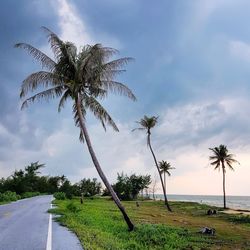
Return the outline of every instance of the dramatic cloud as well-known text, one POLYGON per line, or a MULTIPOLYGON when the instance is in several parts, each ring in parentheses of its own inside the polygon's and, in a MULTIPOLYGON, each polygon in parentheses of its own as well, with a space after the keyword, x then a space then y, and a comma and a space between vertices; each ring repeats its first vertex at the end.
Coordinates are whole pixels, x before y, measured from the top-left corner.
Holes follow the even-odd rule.
POLYGON ((97 173, 92 163, 86 147, 78 141, 79 132, 73 122, 70 101, 61 113, 57 114, 57 101, 38 103, 26 110, 20 112, 19 90, 22 80, 29 74, 40 69, 40 65, 36 63, 25 53, 13 48, 14 43, 25 41, 32 44, 52 56, 45 35, 38 27, 45 26, 51 29, 63 39, 74 42, 79 48, 88 43, 101 43, 121 50, 121 56, 132 56, 136 59, 135 63, 128 65, 126 74, 119 76, 118 80, 128 84, 138 97, 138 102, 132 103, 124 98, 111 96, 102 102, 119 126, 120 132, 116 133, 110 129, 105 133, 99 123, 91 115, 87 117, 87 124, 96 154, 110 182, 115 181, 117 172, 157 175, 152 157, 146 144, 146 134, 140 131, 130 132, 138 124, 134 123, 145 115, 159 115, 159 122, 152 132, 152 144, 159 160, 167 160, 176 168, 169 179, 168 189, 170 193, 221 194, 221 173, 213 171, 208 159, 210 152, 208 148, 225 144, 241 163, 234 172, 227 171, 229 194, 250 194, 247 186, 250 167, 250 125, 249 97, 250 91, 250 34, 245 28, 246 23, 250 20, 248 11, 250 4, 245 0, 234 1, 228 0, 181 1, 175 2, 161 0, 156 4, 149 1, 98 1, 56 0, 32 1, 24 0, 20 2, 9 1, 3 4, 0 11, 2 40, 0 47, 2 52, 0 62, 1 67, 0 118, 0 176, 5 176, 33 161, 47 163, 43 173, 52 175, 65 174, 74 182, 84 177, 96 177, 97 173))

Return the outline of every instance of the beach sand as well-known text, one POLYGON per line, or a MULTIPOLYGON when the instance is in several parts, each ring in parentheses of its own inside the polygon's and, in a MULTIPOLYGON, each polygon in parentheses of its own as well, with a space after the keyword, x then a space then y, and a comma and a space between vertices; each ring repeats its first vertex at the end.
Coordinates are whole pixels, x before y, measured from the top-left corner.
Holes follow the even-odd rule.
POLYGON ((248 210, 233 209, 229 209, 221 211, 222 213, 231 214, 247 215, 250 215, 250 211, 248 210))

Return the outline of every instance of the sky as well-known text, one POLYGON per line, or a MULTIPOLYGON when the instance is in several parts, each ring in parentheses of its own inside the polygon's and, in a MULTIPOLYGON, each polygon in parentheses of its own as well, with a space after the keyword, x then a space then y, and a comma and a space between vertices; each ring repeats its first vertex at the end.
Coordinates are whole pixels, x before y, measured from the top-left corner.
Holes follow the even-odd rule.
POLYGON ((120 51, 119 57, 133 57, 135 61, 126 66, 126 72, 116 79, 127 85, 137 97, 137 101, 133 102, 125 97, 111 95, 102 103, 116 122, 121 132, 117 133, 110 128, 105 132, 100 124, 90 113, 87 117, 87 124, 94 149, 103 169, 111 183, 115 182, 118 173, 133 174, 149 174, 158 181, 157 193, 161 193, 159 180, 150 151, 146 144, 146 133, 142 131, 130 132, 139 125, 135 123, 144 116, 159 116, 158 124, 152 131, 152 146, 159 161, 166 160, 175 168, 168 180, 168 194, 191 194, 218 195, 222 194, 222 172, 214 171, 209 162, 210 149, 223 143, 241 164, 235 166, 235 171, 226 171, 226 189, 228 195, 250 195, 249 175, 250 176, 250 45, 249 15, 250 2, 246 0, 189 0, 160 0, 156 1, 142 0, 9 0, 1 3, 0 16, 1 21, 0 30, 0 67, 0 177, 10 176, 14 171, 37 161, 47 164, 42 173, 48 175, 65 175, 73 182, 98 176, 85 145, 81 144, 78 139, 79 131, 74 125, 70 101, 60 113, 57 112, 58 100, 37 103, 24 110, 20 110, 21 102, 19 95, 21 83, 31 73, 40 70, 41 66, 25 51, 14 48, 14 44, 21 42, 29 43, 53 57, 48 44, 46 35, 40 27, 45 26, 55 32, 62 40, 74 42, 80 50, 82 45, 100 43, 104 46, 114 47, 120 51))

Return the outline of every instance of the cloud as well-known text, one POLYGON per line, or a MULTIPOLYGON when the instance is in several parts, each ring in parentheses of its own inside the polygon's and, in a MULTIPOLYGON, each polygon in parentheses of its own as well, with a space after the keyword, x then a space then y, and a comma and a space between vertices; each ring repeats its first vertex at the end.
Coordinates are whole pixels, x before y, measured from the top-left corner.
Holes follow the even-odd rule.
POLYGON ((92 44, 93 40, 90 36, 86 25, 83 20, 79 15, 74 5, 69 2, 70 1, 64 0, 57 0, 52 2, 55 10, 57 14, 59 19, 59 23, 58 24, 60 28, 61 32, 60 36, 62 40, 71 41, 72 41, 79 47, 86 44, 92 44))

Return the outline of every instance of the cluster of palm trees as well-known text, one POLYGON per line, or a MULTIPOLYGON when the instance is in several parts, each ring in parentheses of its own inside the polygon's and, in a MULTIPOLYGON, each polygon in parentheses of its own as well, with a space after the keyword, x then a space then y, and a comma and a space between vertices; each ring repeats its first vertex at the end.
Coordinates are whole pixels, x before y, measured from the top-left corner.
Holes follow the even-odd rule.
MULTIPOLYGON (((43 70, 31 74, 22 82, 20 96, 23 99, 22 108, 26 107, 31 103, 44 99, 49 100, 55 98, 60 98, 58 108, 59 113, 68 99, 71 101, 75 124, 80 130, 79 138, 81 142, 85 141, 95 167, 99 175, 107 189, 110 193, 115 203, 123 215, 130 231, 134 230, 134 225, 106 177, 95 154, 86 125, 86 115, 87 111, 92 112, 106 130, 106 125, 110 125, 115 131, 119 131, 118 128, 112 118, 98 100, 106 98, 110 92, 116 94, 125 96, 135 102, 136 98, 132 91, 124 84, 114 80, 116 76, 123 72, 123 66, 134 59, 127 57, 121 58, 114 60, 109 59, 119 51, 112 48, 104 47, 100 44, 82 46, 79 52, 73 43, 63 41, 53 32, 46 27, 42 27, 46 33, 52 51, 54 55, 54 60, 38 49, 27 43, 17 43, 15 47, 24 49, 34 58, 41 63, 43 70), (33 94, 27 98, 27 95, 41 89, 45 90, 33 94)), ((145 117, 138 122, 141 126, 138 130, 145 130, 147 134, 147 144, 152 154, 160 178, 167 209, 171 211, 167 198, 166 191, 166 174, 170 176, 171 164, 165 161, 158 162, 151 144, 151 129, 156 125, 158 117, 145 117), (165 177, 163 182, 162 173, 165 177)), ((215 168, 219 168, 222 163, 223 179, 225 176, 225 162, 231 168, 231 164, 236 161, 227 152, 226 148, 220 148, 211 149, 215 155, 210 157, 215 168), (220 159, 222 150, 226 154, 220 159)))
POLYGON ((145 116, 141 120, 137 122, 140 126, 139 128, 136 128, 131 131, 139 130, 143 130, 146 131, 147 135, 147 144, 152 154, 157 170, 158 171, 161 183, 165 201, 165 204, 169 212, 170 211, 171 212, 172 211, 168 202, 167 196, 166 193, 166 178, 165 174, 168 173, 166 174, 170 175, 169 169, 173 169, 169 163, 163 160, 164 161, 158 162, 157 160, 154 152, 152 148, 151 141, 151 130, 157 123, 158 117, 154 116, 151 117, 145 116), (162 174, 164 174, 164 181, 163 183, 162 174))

